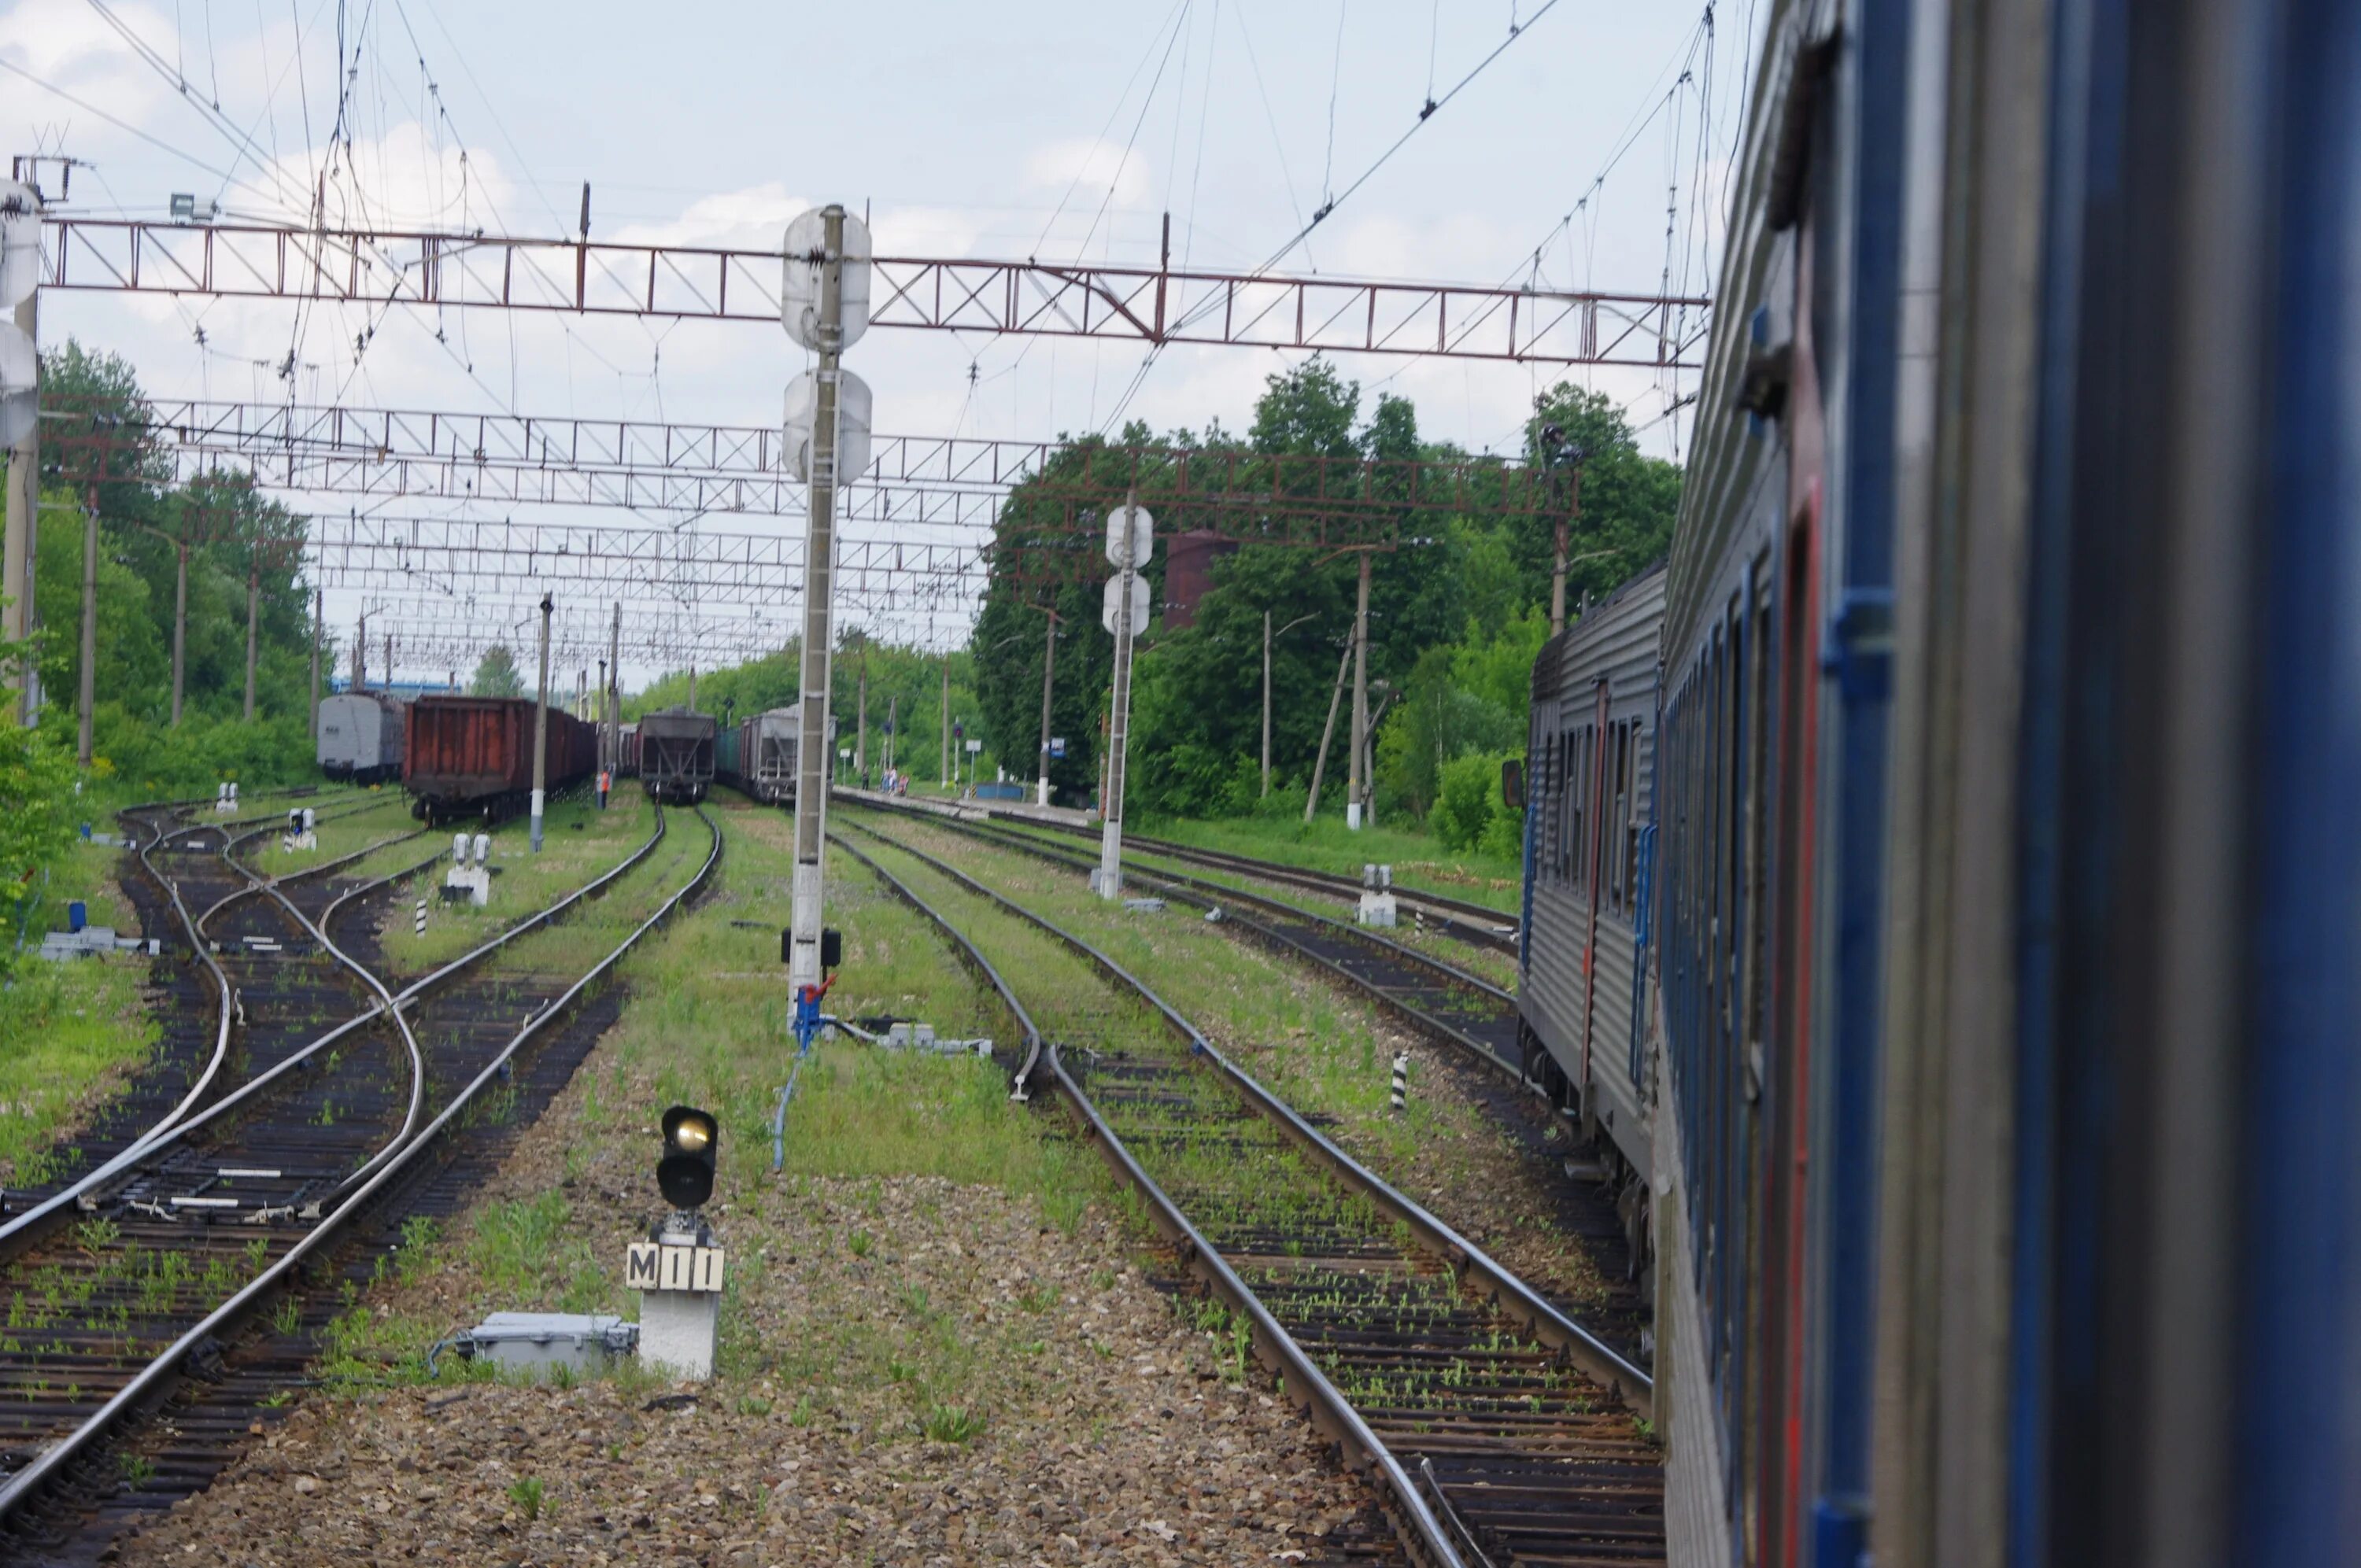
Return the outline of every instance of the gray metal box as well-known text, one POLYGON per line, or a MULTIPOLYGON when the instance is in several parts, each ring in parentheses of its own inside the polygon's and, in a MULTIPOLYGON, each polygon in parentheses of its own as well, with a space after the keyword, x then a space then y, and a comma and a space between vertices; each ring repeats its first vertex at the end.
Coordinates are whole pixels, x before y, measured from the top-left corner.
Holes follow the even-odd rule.
POLYGON ((640 1326, 612 1315, 503 1311, 492 1313, 467 1334, 472 1354, 504 1369, 529 1370, 537 1377, 548 1377, 551 1369, 562 1365, 579 1376, 601 1374, 617 1358, 635 1352, 640 1326))

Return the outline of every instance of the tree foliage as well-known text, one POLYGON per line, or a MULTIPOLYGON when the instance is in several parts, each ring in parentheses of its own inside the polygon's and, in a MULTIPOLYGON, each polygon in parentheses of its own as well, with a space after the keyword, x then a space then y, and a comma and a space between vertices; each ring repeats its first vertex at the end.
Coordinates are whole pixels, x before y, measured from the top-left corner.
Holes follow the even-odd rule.
MULTIPOLYGON (((831 706, 841 746, 856 746, 862 731, 863 670, 866 674, 866 761, 873 777, 881 773, 887 752, 887 725, 894 727, 892 755, 899 768, 921 777, 934 776, 942 762, 944 675, 948 665, 950 718, 972 734, 980 732, 971 657, 964 650, 945 654, 875 640, 857 627, 844 630, 831 665, 831 706)), ((719 717, 727 712, 738 721, 796 703, 800 684, 800 643, 798 639, 779 651, 738 665, 698 674, 695 707, 719 717)), ((688 703, 688 672, 678 670, 656 678, 624 705, 630 716, 688 703)), ((1029 766, 1029 747, 1018 762, 1029 766)))
MULTIPOLYGON (((1156 514, 1159 550, 1148 570, 1152 601, 1161 603, 1169 536, 1209 525, 1240 545, 1212 566, 1212 585, 1186 629, 1153 626, 1141 640, 1135 674, 1131 800, 1149 812, 1244 813, 1262 799, 1263 638, 1268 616, 1272 792, 1301 792, 1313 773, 1332 697, 1339 702, 1323 800, 1342 808, 1351 696, 1338 689, 1352 629, 1359 559, 1337 544, 1371 542, 1368 658, 1373 707, 1392 698, 1376 742, 1378 809, 1422 817, 1434 807, 1444 768, 1456 758, 1521 748, 1532 663, 1545 635, 1556 521, 1548 504, 1517 504, 1527 483, 1573 514, 1568 523, 1568 603, 1610 589, 1667 548, 1679 483, 1677 467, 1641 454, 1621 410, 1607 397, 1563 383, 1536 399, 1527 437, 1528 465, 1544 456, 1544 429, 1582 452, 1578 497, 1570 466, 1513 474, 1476 462, 1464 512, 1388 506, 1418 460, 1464 459, 1455 448, 1422 441, 1409 400, 1381 393, 1365 409, 1361 389, 1318 358, 1269 378, 1241 438, 1172 431, 1162 444, 1199 453, 1188 473, 1153 454, 1136 464, 1139 498, 1156 514), (1351 539, 1304 522, 1340 463, 1370 464, 1351 539), (1212 475, 1267 502, 1211 503, 1212 475)), ((1052 781, 1071 798, 1092 791, 1112 666, 1112 639, 1098 623, 1104 567, 1094 520, 1059 493, 1087 465, 1103 480, 1110 449, 1094 439, 1064 446, 1004 508, 974 648, 979 695, 993 732, 1018 757, 1038 743, 1043 610, 1061 617, 1052 728, 1071 741, 1052 781)), ((1115 445, 1155 445, 1156 433, 1135 422, 1115 445)))
POLYGON ((468 690, 473 696, 511 698, 524 696, 525 682, 511 650, 505 644, 496 643, 486 650, 469 681, 468 690))

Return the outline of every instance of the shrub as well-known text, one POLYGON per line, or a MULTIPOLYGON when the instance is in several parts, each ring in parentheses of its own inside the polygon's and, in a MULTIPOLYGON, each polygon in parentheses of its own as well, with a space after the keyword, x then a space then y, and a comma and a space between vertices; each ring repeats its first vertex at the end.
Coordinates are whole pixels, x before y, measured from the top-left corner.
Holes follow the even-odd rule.
MULTIPOLYGON (((1446 762, 1441 772, 1439 792, 1429 820, 1439 840, 1447 848, 1466 851, 1483 844, 1494 817, 1509 817, 1509 809, 1499 801, 1502 752, 1476 752, 1446 762)), ((1513 833, 1519 830, 1512 824, 1503 831, 1513 833)))

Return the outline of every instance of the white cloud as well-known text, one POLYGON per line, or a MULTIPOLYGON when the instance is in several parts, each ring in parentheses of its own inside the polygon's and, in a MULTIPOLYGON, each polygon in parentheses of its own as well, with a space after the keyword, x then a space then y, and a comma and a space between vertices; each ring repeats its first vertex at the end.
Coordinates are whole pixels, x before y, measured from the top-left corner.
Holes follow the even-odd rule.
POLYGON ((1115 206, 1138 206, 1148 195, 1149 179, 1145 159, 1139 154, 1094 138, 1057 141, 1037 148, 1027 158, 1027 181, 1035 187, 1063 192, 1071 186, 1076 194, 1104 198, 1111 192, 1115 206))
MULTIPOLYGON (((130 44, 90 6, 73 0, 23 0, 0 17, 0 50, 26 68, 50 80, 121 62, 137 63, 130 44)), ((114 13, 135 33, 170 55, 174 32, 170 21, 148 5, 116 5, 114 13)))
POLYGON ((601 237, 623 244, 679 245, 736 248, 776 249, 788 222, 817 203, 789 191, 778 181, 768 182, 697 199, 675 218, 661 222, 627 225, 601 237))

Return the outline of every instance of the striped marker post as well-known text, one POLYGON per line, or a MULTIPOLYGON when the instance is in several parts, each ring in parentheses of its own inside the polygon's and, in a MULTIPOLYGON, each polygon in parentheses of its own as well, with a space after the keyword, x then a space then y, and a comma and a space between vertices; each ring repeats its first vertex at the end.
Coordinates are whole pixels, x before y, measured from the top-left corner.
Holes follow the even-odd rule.
POLYGON ((1400 1113, 1406 1108, 1407 1081, 1410 1061, 1408 1053, 1397 1053, 1392 1064, 1390 1104, 1393 1113, 1400 1113))
POLYGON ((426 927, 428 902, 423 897, 416 901, 414 921, 414 936, 421 938, 424 935, 426 927))

